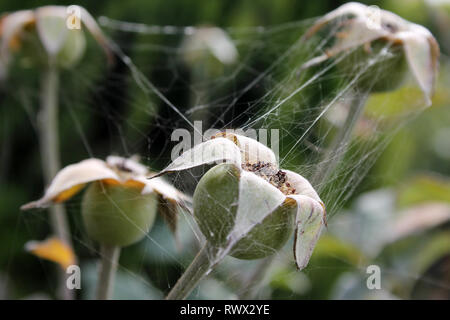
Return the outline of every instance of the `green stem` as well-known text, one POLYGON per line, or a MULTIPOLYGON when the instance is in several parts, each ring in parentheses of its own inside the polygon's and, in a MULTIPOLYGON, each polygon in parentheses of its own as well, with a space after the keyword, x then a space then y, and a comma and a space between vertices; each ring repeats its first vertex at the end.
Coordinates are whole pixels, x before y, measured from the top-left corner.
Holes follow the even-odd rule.
POLYGON ((207 242, 199 252, 190 265, 179 279, 175 285, 171 290, 167 296, 165 300, 180 300, 184 299, 194 290, 197 285, 208 273, 213 266, 211 264, 211 257, 214 256, 217 250, 214 248, 207 242))
MULTIPOLYGON (((41 80, 41 108, 38 121, 39 136, 40 140, 42 166, 46 185, 48 186, 60 168, 60 163, 58 125, 58 103, 59 77, 57 68, 54 64, 49 64, 44 71, 41 80)), ((52 228, 57 237, 71 247, 72 245, 65 210, 61 203, 53 206, 49 208, 52 228)), ((59 274, 60 282, 58 292, 59 296, 63 299, 73 299, 73 291, 67 288, 66 283, 66 274, 63 269, 59 274)))
POLYGON ((100 267, 97 287, 96 298, 98 300, 107 300, 111 299, 113 292, 116 271, 117 271, 118 264, 120 253, 120 247, 115 246, 101 245, 101 251, 100 249, 101 259, 101 263, 100 267))

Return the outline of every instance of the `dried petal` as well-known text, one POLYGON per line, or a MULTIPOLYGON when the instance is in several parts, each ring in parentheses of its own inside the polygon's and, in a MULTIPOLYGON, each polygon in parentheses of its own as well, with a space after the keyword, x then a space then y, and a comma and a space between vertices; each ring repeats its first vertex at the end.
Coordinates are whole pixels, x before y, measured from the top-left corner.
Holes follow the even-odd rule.
POLYGON ((319 203, 323 203, 322 202, 320 198, 317 193, 307 179, 300 175, 294 172, 289 170, 283 169, 283 170, 286 174, 286 180, 295 191, 295 195, 296 194, 307 196, 319 202, 319 203))
POLYGON ((66 26, 66 17, 67 19, 66 7, 60 6, 45 6, 36 9, 35 12, 37 31, 43 45, 47 52, 51 56, 56 56, 61 49, 67 37, 69 30, 66 26))
POLYGON ((235 243, 251 231, 255 226, 259 224, 270 214, 284 202, 286 197, 276 188, 265 180, 250 172, 242 171, 239 184, 239 198, 238 207, 235 220, 235 224, 229 236, 230 240, 235 243))
POLYGON ((228 133, 224 132, 226 133, 221 133, 217 136, 223 136, 234 142, 238 146, 241 151, 242 157, 242 163, 249 164, 254 164, 259 163, 270 164, 274 168, 278 168, 276 157, 272 150, 263 144, 254 139, 244 136, 232 133, 228 133))
POLYGON ((177 189, 160 177, 152 179, 146 179, 146 185, 142 191, 143 195, 151 193, 155 193, 159 195, 159 213, 161 214, 176 238, 177 238, 176 230, 177 230, 178 211, 180 207, 183 208, 187 208, 186 202, 192 203, 192 199, 177 189))
POLYGON ((155 192, 159 194, 162 198, 180 203, 185 202, 185 201, 190 202, 191 198, 186 195, 167 182, 161 177, 157 177, 149 180, 147 179, 146 185, 142 191, 142 194, 146 194, 151 192, 155 192))
POLYGON ((40 258, 49 260, 59 264, 65 271, 70 265, 74 265, 76 262, 76 257, 74 253, 70 247, 62 241, 60 239, 52 237, 44 241, 30 241, 25 244, 25 249, 36 256, 40 258))
POLYGON ((216 139, 212 139, 200 144, 185 152, 177 158, 167 167, 154 177, 156 177, 169 172, 173 172, 185 170, 205 164, 210 164, 216 162, 223 161, 234 164, 240 168, 241 166, 241 153, 239 148, 234 143, 227 139, 223 138, 218 138, 216 139))
MULTIPOLYGON (((368 6, 358 3, 353 2, 351 3, 347 3, 328 13, 316 21, 313 26, 309 28, 306 32, 304 36, 305 40, 309 38, 316 33, 325 26, 331 22, 335 20, 340 19, 341 25, 343 21, 351 19, 353 23, 354 19, 360 21, 365 18, 367 19, 367 15, 369 12, 368 6)), ((360 36, 364 36, 362 32, 360 36)), ((364 29, 368 29, 365 26, 364 29)))
POLYGON ((87 10, 83 7, 79 6, 80 10, 81 18, 82 21, 86 27, 90 32, 95 39, 103 49, 107 57, 108 63, 112 64, 114 60, 114 55, 112 51, 108 40, 98 25, 96 21, 87 10))
POLYGON ((322 229, 325 224, 325 211, 323 205, 317 201, 307 196, 301 195, 291 195, 287 197, 293 199, 297 202, 297 211, 296 226, 294 246, 294 255, 297 267, 300 270, 306 267, 321 233, 322 229))
POLYGON ((108 156, 106 159, 106 163, 110 166, 116 168, 121 171, 125 172, 129 172, 135 175, 147 175, 148 171, 147 167, 134 160, 133 158, 127 158, 116 156, 108 156))
POLYGON ((439 48, 436 41, 428 31, 429 30, 416 25, 417 33, 408 32, 402 33, 397 36, 402 39, 404 51, 410 68, 420 88, 424 92, 427 104, 431 105, 430 97, 432 96, 434 89, 434 85, 438 67, 439 48), (421 33, 425 36, 416 36, 421 33))
MULTIPOLYGON (((58 200, 63 193, 71 190, 76 192, 68 192, 71 197, 82 188, 76 187, 94 181, 108 179, 115 181, 120 181, 120 177, 115 172, 109 168, 104 161, 97 159, 87 159, 76 164, 70 165, 61 170, 55 177, 46 191, 44 196, 38 200, 24 205, 20 208, 23 210, 40 207, 45 207, 58 200)), ((65 196, 62 200, 67 200, 69 197, 65 196)))
MULTIPOLYGON (((68 17, 66 6, 47 6, 36 9, 36 20, 38 32, 42 42, 47 51, 50 55, 54 55, 58 53, 67 37, 69 30, 66 26, 66 20, 68 17)), ((106 38, 95 20, 85 8, 78 6, 80 13, 80 19, 106 53, 109 63, 113 62, 113 54, 106 38)))

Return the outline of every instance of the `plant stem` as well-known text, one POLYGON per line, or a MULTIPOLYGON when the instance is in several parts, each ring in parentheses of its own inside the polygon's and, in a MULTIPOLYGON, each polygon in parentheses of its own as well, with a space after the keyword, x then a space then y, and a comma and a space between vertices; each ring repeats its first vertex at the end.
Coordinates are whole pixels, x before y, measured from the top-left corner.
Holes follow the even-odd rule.
MULTIPOLYGON (((60 169, 60 163, 58 125, 58 103, 59 77, 57 67, 51 63, 44 70, 41 81, 41 108, 38 119, 38 124, 40 143, 42 166, 46 185, 49 184, 60 169)), ((66 215, 64 207, 59 203, 49 208, 52 228, 57 237, 67 244, 68 246, 72 247, 66 215)), ((59 274, 60 282, 58 292, 59 296, 63 299, 73 299, 73 291, 68 289, 66 285, 66 274, 63 269, 59 274)))
POLYGON ((114 286, 115 276, 117 270, 120 253, 120 247, 115 246, 101 245, 100 254, 101 252, 101 263, 100 267, 97 287, 96 298, 98 300, 107 300, 111 299, 113 291, 114 286))
POLYGON ((203 278, 208 274, 208 272, 212 267, 211 260, 211 256, 215 254, 216 249, 211 246, 207 241, 197 255, 169 293, 166 298, 166 300, 181 300, 186 298, 203 278))
POLYGON ((349 142, 354 128, 360 117, 364 108, 365 103, 367 100, 368 94, 362 94, 359 96, 354 97, 350 105, 346 119, 333 141, 330 148, 326 151, 319 164, 315 174, 311 180, 311 184, 315 187, 320 186, 328 179, 345 154, 344 150, 349 142))

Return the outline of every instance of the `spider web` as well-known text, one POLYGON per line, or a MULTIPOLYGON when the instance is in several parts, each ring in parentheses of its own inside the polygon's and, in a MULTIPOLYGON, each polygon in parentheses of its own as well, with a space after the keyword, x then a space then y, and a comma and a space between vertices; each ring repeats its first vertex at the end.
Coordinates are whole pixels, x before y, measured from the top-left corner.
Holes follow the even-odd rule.
MULTIPOLYGON (((82 63, 76 71, 62 76, 64 85, 61 93, 62 135, 69 130, 73 133, 67 144, 76 149, 79 158, 73 159, 63 156, 64 165, 89 157, 104 158, 111 153, 126 156, 141 155, 141 161, 156 171, 171 163, 171 152, 178 142, 170 140, 174 129, 187 129, 192 135, 203 134, 208 128, 227 129, 255 130, 264 129, 276 137, 273 142, 278 146, 280 167, 295 171, 310 180, 327 206, 328 225, 333 226, 334 217, 353 195, 380 153, 401 125, 424 108, 424 101, 416 102, 407 112, 397 113, 394 117, 384 112, 383 98, 376 112, 366 113, 364 109, 372 87, 379 78, 378 74, 371 74, 364 88, 358 84, 374 64, 382 72, 389 68, 394 57, 388 53, 389 45, 363 59, 348 60, 356 49, 340 54, 317 66, 302 69, 304 63, 324 53, 333 41, 333 31, 307 41, 301 37, 314 20, 305 20, 268 27, 225 28, 239 55, 232 63, 224 64, 207 48, 198 49, 197 57, 190 61, 184 43, 192 40, 201 29, 195 27, 155 26, 116 20, 100 16, 99 23, 112 39, 111 47, 118 60, 109 69, 101 67, 103 60, 94 52, 89 52, 83 61, 95 61, 91 63, 82 63), (195 125, 201 120, 202 129, 195 125)), ((166 237, 168 230, 159 220, 143 242, 130 250, 142 255, 139 264, 132 267, 122 264, 120 270, 162 296, 173 283, 174 276, 186 268, 201 245, 203 237, 189 213, 185 212, 180 215, 180 240, 183 244, 183 252, 177 251, 174 242, 166 237), (151 280, 144 280, 141 274, 150 274, 151 280)), ((195 294, 193 298, 206 298, 201 293, 212 288, 227 298, 240 296, 247 288, 238 287, 241 281, 250 277, 257 265, 257 261, 239 261, 227 257, 195 294), (243 265, 250 271, 241 272, 243 265)), ((80 260, 98 254, 96 247, 85 234, 80 219, 72 217, 73 239, 77 248, 83 252, 80 260)), ((177 187, 191 194, 207 167, 169 176, 177 187)), ((291 241, 275 255, 276 265, 293 262, 291 241)), ((76 215, 80 208, 80 197, 76 196, 66 204, 70 215, 76 215)), ((46 220, 38 213, 25 221, 33 235, 33 219, 46 220)), ((35 92, 24 92, 18 95, 23 104, 35 92)), ((312 265, 311 269, 332 268, 326 265, 312 265)), ((364 266, 354 266, 364 274, 364 266)), ((389 96, 385 96, 384 103, 389 103, 389 96)))

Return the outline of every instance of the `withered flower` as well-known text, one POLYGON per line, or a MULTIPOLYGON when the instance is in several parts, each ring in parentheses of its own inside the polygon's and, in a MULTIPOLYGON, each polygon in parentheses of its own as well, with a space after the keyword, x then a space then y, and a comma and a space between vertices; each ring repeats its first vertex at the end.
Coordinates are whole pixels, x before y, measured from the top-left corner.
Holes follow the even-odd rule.
MULTIPOLYGON (((424 95, 426 103, 430 105, 436 77, 438 71, 439 47, 435 39, 429 30, 420 25, 412 23, 391 12, 372 6, 351 2, 343 5, 318 19, 304 35, 304 39, 308 39, 321 30, 328 26, 332 26, 331 30, 334 41, 331 47, 327 48, 323 54, 312 59, 304 64, 303 69, 318 64, 343 52, 350 51, 362 46, 367 57, 374 52, 374 46, 378 43, 388 45, 392 55, 399 55, 406 60, 409 69, 424 95)), ((380 80, 374 84, 382 85, 387 82, 391 89, 400 83, 404 72, 400 68, 395 69, 387 68, 384 76, 379 76, 380 80), (396 81, 385 81, 396 77, 396 81)), ((401 58, 395 66, 401 67, 402 63, 401 58)), ((354 58, 351 63, 356 63, 354 58)), ((371 74, 373 82, 373 71, 371 74)))
POLYGON ((187 151, 177 158, 164 170, 159 175, 171 172, 184 170, 204 164, 209 164, 219 161, 226 161, 209 170, 198 183, 193 198, 194 215, 199 226, 206 239, 223 253, 244 259, 255 259, 264 257, 274 253, 284 245, 295 228, 294 255, 298 269, 306 267, 326 220, 325 206, 309 182, 302 176, 289 170, 280 169, 274 153, 267 147, 253 139, 233 133, 220 133, 209 140, 187 151))
MULTIPOLYGON (((26 46, 24 34, 37 35, 41 45, 51 62, 63 67, 69 67, 75 64, 82 56, 85 50, 85 37, 82 27, 84 27, 90 32, 97 42, 104 50, 109 60, 112 61, 112 53, 110 49, 106 38, 93 17, 83 7, 77 6, 79 13, 79 17, 70 15, 66 6, 45 6, 30 10, 22 10, 6 14, 0 18, 0 77, 3 78, 7 75, 7 69, 12 59, 13 53, 17 52, 21 47, 26 46), (69 19, 79 19, 80 28, 69 29, 67 23, 69 19)), ((37 53, 34 51, 29 54, 34 57, 37 53)))
POLYGON ((71 198, 88 184, 90 184, 83 198, 82 207, 83 219, 89 236, 101 243, 120 247, 128 245, 142 239, 149 230, 153 223, 157 211, 164 217, 173 232, 176 232, 177 220, 177 209, 184 206, 189 198, 167 182, 161 178, 151 179, 146 178, 151 174, 146 167, 133 160, 110 155, 105 161, 93 158, 65 167, 56 175, 41 199, 23 205, 20 209, 44 208, 53 204, 64 202, 71 198))

